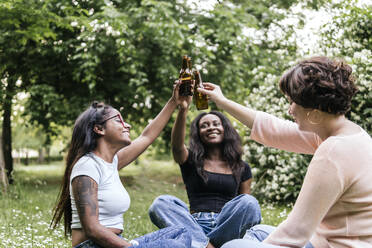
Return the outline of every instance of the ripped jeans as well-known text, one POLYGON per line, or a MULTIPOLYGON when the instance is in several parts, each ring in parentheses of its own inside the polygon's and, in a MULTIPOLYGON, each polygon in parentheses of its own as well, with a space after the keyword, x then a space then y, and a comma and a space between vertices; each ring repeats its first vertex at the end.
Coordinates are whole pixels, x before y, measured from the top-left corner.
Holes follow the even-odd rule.
MULTIPOLYGON (((274 245, 263 243, 262 242, 271 232, 275 230, 275 227, 269 225, 265 225, 261 224, 262 225, 257 225, 249 229, 244 236, 243 239, 236 239, 229 242, 222 246, 222 248, 285 248, 287 247, 274 245)), ((312 244, 309 242, 302 248, 314 248, 312 244)))
POLYGON ((219 247, 226 242, 230 240, 243 237, 247 229, 261 222, 261 213, 259 205, 257 201, 252 195, 242 194, 237 196, 225 204, 220 213, 208 212, 198 212, 190 215, 188 207, 184 202, 176 197, 169 195, 163 195, 156 198, 150 207, 149 212, 150 218, 155 225, 160 228, 168 226, 182 226, 186 227, 191 235, 192 241, 191 248, 205 248, 210 241, 215 247, 219 247))

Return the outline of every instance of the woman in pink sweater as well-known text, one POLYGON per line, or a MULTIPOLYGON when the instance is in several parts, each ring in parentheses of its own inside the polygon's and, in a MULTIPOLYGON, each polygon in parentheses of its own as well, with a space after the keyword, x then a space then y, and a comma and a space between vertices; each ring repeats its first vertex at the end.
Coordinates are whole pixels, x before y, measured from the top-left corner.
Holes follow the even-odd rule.
POLYGON ((268 114, 247 108, 224 97, 219 86, 209 83, 204 83, 205 89, 197 89, 202 93, 207 94, 218 106, 231 114, 240 121, 252 129, 251 138, 264 145, 296 153, 313 154, 300 192, 293 209, 286 220, 276 228, 265 225, 255 226, 248 231, 243 239, 234 240, 225 244, 222 248, 248 248, 252 247, 263 248, 285 247, 344 248, 348 247, 359 248, 372 247, 372 139, 361 127, 347 119, 345 115, 350 109, 352 97, 357 91, 351 72, 351 67, 343 62, 330 59, 326 57, 314 57, 300 62, 284 74, 280 80, 280 88, 290 102, 289 113, 293 118, 294 122, 283 120, 268 114))

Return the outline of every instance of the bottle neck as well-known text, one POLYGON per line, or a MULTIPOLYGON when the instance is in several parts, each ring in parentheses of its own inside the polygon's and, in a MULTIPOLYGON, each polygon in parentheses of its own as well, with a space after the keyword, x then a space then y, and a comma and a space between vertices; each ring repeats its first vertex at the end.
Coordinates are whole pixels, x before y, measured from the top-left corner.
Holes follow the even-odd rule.
POLYGON ((201 76, 199 72, 200 71, 195 70, 193 74, 194 74, 195 81, 196 85, 203 87, 202 86, 202 81, 201 76))

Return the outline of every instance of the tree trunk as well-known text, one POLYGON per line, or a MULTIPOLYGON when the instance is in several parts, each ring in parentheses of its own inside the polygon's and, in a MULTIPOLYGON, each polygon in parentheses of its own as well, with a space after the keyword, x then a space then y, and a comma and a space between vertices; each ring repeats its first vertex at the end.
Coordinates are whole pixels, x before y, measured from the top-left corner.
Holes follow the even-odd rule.
POLYGON ((38 159, 38 163, 40 164, 44 163, 45 157, 44 153, 44 149, 43 148, 39 148, 38 151, 38 156, 39 154, 38 159))
POLYGON ((13 181, 12 174, 13 168, 12 147, 11 124, 12 101, 14 95, 15 87, 16 80, 11 77, 9 77, 7 81, 8 85, 6 86, 4 103, 3 106, 3 118, 2 137, 3 153, 5 165, 6 172, 10 185, 13 181))
POLYGON ((50 164, 50 146, 49 145, 45 147, 46 151, 46 158, 47 164, 50 164))
POLYGON ((6 173, 5 164, 3 153, 2 138, 1 134, 0 137, 0 177, 1 191, 4 193, 8 192, 7 191, 8 185, 8 181, 6 173))
POLYGON ((29 165, 29 153, 27 149, 25 155, 26 153, 26 156, 24 161, 24 165, 27 165, 25 166, 29 165))
POLYGON ((15 163, 21 164, 21 155, 22 151, 20 148, 18 151, 18 156, 16 161, 18 161, 15 163))

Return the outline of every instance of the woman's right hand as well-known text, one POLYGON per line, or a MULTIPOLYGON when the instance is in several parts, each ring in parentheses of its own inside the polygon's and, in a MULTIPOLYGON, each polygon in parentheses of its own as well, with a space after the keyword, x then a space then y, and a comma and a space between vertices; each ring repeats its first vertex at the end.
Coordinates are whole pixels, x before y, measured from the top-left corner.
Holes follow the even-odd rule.
POLYGON ((204 88, 199 88, 196 90, 200 92, 203 94, 207 95, 209 99, 216 103, 218 106, 218 102, 222 100, 226 99, 222 92, 221 88, 218 85, 211 83, 204 82, 203 84, 204 88))
POLYGON ((219 86, 211 83, 203 83, 204 89, 200 88, 196 89, 200 92, 207 95, 211 100, 215 102, 218 107, 226 111, 251 129, 253 127, 253 123, 256 115, 256 111, 226 98, 223 94, 219 86))

